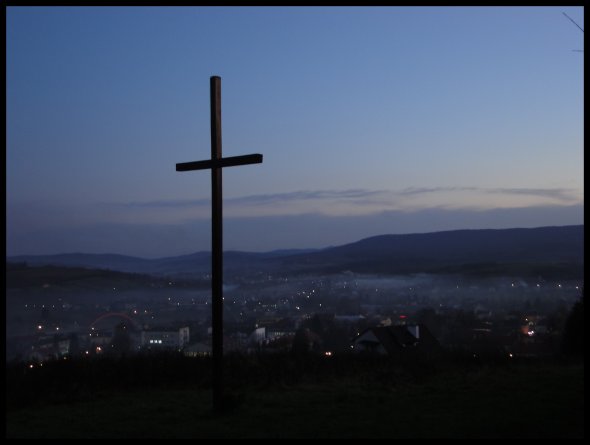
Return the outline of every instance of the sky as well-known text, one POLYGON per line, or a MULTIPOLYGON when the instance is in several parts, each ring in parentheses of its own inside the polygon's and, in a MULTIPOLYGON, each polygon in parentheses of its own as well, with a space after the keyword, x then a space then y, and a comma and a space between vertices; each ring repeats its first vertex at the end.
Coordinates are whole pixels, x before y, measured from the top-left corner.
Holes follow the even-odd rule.
POLYGON ((262 153, 264 163, 227 168, 223 171, 224 249, 249 251, 336 246, 380 234, 422 233, 447 230, 583 224, 583 51, 583 33, 562 12, 584 28, 583 7, 6 7, 6 254, 111 253, 153 258, 211 250, 211 181, 209 171, 175 172, 175 164, 210 158, 209 77, 221 76, 223 156, 262 153))

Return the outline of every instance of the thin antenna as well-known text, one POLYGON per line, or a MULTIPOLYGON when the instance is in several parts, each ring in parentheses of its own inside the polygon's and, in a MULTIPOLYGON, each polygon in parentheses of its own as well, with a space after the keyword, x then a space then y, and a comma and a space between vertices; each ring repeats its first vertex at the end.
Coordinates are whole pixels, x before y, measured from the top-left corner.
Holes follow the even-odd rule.
MULTIPOLYGON (((584 32, 583 28, 582 28, 570 17, 564 12, 562 12, 565 17, 567 18, 576 26, 583 32, 584 32)), ((582 50, 577 50, 575 49, 571 51, 578 52, 585 52, 582 50)))
POLYGON ((564 16, 565 16, 576 26, 583 32, 584 32, 583 28, 582 28, 571 18, 564 12, 562 12, 564 16))

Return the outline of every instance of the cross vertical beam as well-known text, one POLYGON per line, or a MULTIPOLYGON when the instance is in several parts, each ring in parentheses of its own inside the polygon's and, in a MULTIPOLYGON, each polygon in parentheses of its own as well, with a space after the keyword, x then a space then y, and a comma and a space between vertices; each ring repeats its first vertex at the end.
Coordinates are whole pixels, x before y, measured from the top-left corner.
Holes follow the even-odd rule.
POLYGON ((211 140, 211 159, 209 160, 181 163, 176 163, 176 171, 187 171, 207 169, 211 169, 212 201, 212 278, 211 282, 212 290, 212 344, 213 366, 212 382, 213 390, 213 410, 220 413, 223 409, 223 244, 222 199, 222 168, 226 167, 258 163, 262 163, 262 154, 255 154, 222 158, 221 118, 221 78, 213 75, 210 79, 211 140))
MULTIPOLYGON (((223 253, 222 188, 222 167, 212 166, 211 171, 212 197, 212 342, 213 364, 213 409, 218 412, 222 410, 223 390, 223 366, 222 362, 223 358, 223 253)), ((221 78, 213 75, 210 79, 211 127, 211 158, 213 162, 222 159, 221 114, 221 78)))

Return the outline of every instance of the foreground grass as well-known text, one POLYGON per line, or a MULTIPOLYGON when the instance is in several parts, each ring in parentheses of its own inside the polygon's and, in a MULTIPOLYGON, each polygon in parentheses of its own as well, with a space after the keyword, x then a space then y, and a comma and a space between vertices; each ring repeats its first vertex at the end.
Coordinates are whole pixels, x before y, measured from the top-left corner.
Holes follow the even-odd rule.
POLYGON ((201 387, 188 387, 184 389, 154 389, 106 390, 81 400, 66 403, 42 402, 9 410, 6 418, 7 438, 357 438, 584 438, 584 396, 583 365, 530 364, 515 366, 485 366, 469 369, 458 366, 447 366, 421 379, 406 379, 403 374, 369 381, 363 376, 341 376, 319 382, 303 381, 296 384, 248 385, 232 390, 235 408, 221 416, 211 413, 211 392, 201 387))

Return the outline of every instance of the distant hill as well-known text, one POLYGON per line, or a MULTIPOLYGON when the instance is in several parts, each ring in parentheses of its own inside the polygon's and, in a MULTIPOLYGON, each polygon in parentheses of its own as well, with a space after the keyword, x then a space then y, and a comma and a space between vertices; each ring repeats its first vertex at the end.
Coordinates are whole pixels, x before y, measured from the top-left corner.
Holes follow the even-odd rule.
MULTIPOLYGON (((63 290, 110 290, 114 288, 120 291, 141 289, 150 290, 161 288, 169 288, 170 284, 169 279, 145 274, 120 272, 111 270, 50 265, 32 266, 21 263, 8 262, 6 269, 6 289, 40 289, 63 290)), ((175 288, 209 288, 209 280, 194 280, 175 280, 173 284, 175 288)))
POLYGON ((115 287, 121 290, 135 288, 148 288, 156 283, 163 286, 162 281, 150 276, 112 271, 74 267, 52 266, 26 266, 21 263, 7 263, 6 278, 6 289, 28 289, 32 288, 55 289, 102 290, 115 287))
POLYGON ((426 272, 431 273, 464 273, 501 274, 513 271, 527 275, 552 271, 575 270, 575 274, 583 274, 584 252, 584 225, 576 226, 545 227, 526 229, 503 229, 459 230, 417 234, 375 236, 353 243, 308 254, 299 255, 284 259, 284 266, 326 273, 349 270, 355 272, 397 274, 426 272))
MULTIPOLYGON (((116 271, 130 273, 172 277, 193 278, 210 273, 211 267, 211 252, 198 252, 192 254, 154 259, 150 259, 114 254, 94 254, 74 253, 51 255, 27 255, 6 257, 9 263, 25 263, 30 266, 52 266, 75 267, 116 271)), ((288 250, 278 250, 260 253, 229 251, 224 251, 224 270, 229 271, 237 271, 241 272, 266 270, 274 264, 274 260, 317 251, 313 249, 292 249, 288 250)))
POLYGON ((7 261, 14 263, 25 263, 38 266, 45 265, 81 267, 100 269, 105 269, 129 272, 140 272, 150 267, 151 260, 135 257, 116 254, 96 254, 74 253, 66 253, 68 254, 45 255, 28 255, 7 257, 7 261))
MULTIPOLYGON (((511 274, 524 275, 571 274, 582 276, 584 260, 584 225, 570 226, 504 229, 459 230, 414 234, 374 236, 350 244, 319 250, 283 250, 261 253, 230 251, 224 252, 224 269, 229 273, 251 274, 263 272, 330 274, 346 271, 362 273, 396 274, 427 273, 465 273, 485 275, 500 275, 511 274)), ((210 273, 211 252, 198 252, 188 255, 155 259, 148 259, 112 254, 84 254, 80 253, 40 256, 22 256, 8 257, 8 261, 26 263, 30 265, 56 265, 95 268, 163 276, 191 277, 210 273)))

